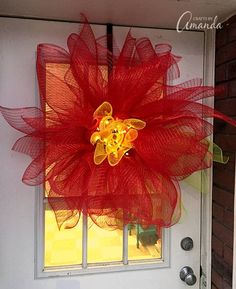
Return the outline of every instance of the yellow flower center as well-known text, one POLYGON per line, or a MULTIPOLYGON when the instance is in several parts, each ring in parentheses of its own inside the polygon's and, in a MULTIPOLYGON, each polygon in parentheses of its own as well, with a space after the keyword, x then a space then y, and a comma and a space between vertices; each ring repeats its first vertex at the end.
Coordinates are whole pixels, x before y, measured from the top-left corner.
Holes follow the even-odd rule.
POLYGON ((113 110, 111 104, 108 102, 103 102, 95 111, 93 117, 99 121, 99 124, 96 131, 91 135, 90 142, 96 146, 94 154, 94 163, 97 165, 101 164, 107 157, 110 165, 113 166, 117 165, 125 154, 133 147, 133 142, 138 136, 138 131, 144 128, 146 124, 144 121, 134 118, 122 120, 113 118, 112 115, 113 110))

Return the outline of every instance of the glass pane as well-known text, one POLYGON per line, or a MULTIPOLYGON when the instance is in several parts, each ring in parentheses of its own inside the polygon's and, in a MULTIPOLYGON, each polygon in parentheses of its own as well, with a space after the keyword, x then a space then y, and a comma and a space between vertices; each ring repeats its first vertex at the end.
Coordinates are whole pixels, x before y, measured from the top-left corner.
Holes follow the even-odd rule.
POLYGON ((88 219, 88 263, 110 262, 117 261, 122 261, 123 248, 123 230, 111 230, 103 229, 92 223, 92 221, 88 219))
POLYGON ((64 229, 63 226, 59 231, 56 221, 54 213, 50 208, 47 203, 45 210, 45 240, 44 263, 45 267, 55 266, 74 265, 82 263, 82 217, 78 224, 73 228, 68 229, 64 229))
POLYGON ((131 260, 157 259, 163 258, 162 257, 162 245, 161 238, 158 233, 155 226, 151 226, 147 228, 143 229, 140 225, 128 225, 128 259, 131 260))

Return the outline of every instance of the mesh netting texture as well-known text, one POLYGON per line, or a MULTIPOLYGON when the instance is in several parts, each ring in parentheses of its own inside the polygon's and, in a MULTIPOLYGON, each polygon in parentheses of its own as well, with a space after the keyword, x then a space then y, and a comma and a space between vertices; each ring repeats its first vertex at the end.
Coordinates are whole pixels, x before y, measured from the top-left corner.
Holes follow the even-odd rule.
POLYGON ((170 44, 159 44, 154 47, 148 38, 134 38, 129 32, 120 50, 112 37, 103 36, 96 39, 89 23, 85 19, 78 34, 71 34, 68 38, 68 51, 53 44, 39 44, 37 51, 37 73, 41 103, 40 107, 10 108, 0 107, 2 115, 11 126, 25 134, 13 146, 14 150, 28 155, 33 159, 23 174, 23 182, 28 185, 35 186, 43 184, 50 204, 55 213, 59 228, 73 217, 75 221, 71 226, 75 226, 82 214, 89 216, 98 226, 108 229, 122 228, 125 224, 141 224, 144 228, 155 224, 159 230, 164 227, 169 227, 178 222, 181 214, 181 194, 179 182, 193 173, 211 166, 212 158, 207 137, 212 134, 213 127, 208 118, 218 118, 236 126, 235 121, 207 106, 202 104, 202 100, 214 95, 215 87, 203 86, 200 79, 193 79, 174 86, 170 83, 179 77, 178 63, 182 58, 172 55, 170 44), (107 49, 107 41, 112 41, 113 53, 107 49))

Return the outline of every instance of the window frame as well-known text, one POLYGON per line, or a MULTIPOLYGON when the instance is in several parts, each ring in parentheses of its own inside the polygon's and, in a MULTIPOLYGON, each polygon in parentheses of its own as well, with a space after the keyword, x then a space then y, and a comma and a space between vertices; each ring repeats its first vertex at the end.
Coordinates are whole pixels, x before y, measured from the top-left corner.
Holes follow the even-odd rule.
POLYGON ((170 267, 170 233, 171 229, 163 229, 162 236, 162 259, 130 260, 128 260, 128 229, 125 225, 123 237, 123 257, 121 262, 117 261, 100 263, 93 263, 87 264, 87 221, 85 215, 83 218, 82 261, 82 265, 70 265, 60 266, 44 267, 44 255, 45 247, 44 249, 45 235, 44 233, 45 223, 44 213, 45 209, 45 202, 43 185, 36 187, 35 194, 35 205, 36 203, 35 214, 35 279, 50 277, 63 276, 85 275, 89 274, 102 273, 117 272, 139 270, 153 269, 170 267))
MULTIPOLYGON (((92 274, 99 273, 114 272, 140 270, 162 268, 170 267, 170 228, 164 230, 163 228, 161 240, 162 240, 161 255, 161 259, 154 258, 139 260, 128 260, 128 226, 126 225, 123 230, 122 259, 122 261, 103 262, 93 263, 87 263, 87 238, 88 234, 87 221, 87 217, 82 216, 82 226, 83 230, 82 237, 82 264, 46 267, 44 266, 45 246, 44 248, 45 240, 45 205, 47 202, 47 198, 45 198, 45 190, 43 184, 36 187, 35 206, 35 259, 35 279, 49 277, 92 274)), ((60 64, 67 64, 63 62, 60 64)))

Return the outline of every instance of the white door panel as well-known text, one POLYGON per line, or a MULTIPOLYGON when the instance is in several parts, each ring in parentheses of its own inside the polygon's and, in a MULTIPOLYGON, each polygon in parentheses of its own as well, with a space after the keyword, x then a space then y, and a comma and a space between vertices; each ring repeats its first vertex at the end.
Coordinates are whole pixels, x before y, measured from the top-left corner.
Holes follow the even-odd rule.
MULTIPOLYGON (((0 160, 2 165, 0 177, 1 188, 0 215, 0 228, 1 232, 0 245, 0 289, 92 289, 96 288, 109 289, 183 289, 188 287, 179 277, 179 272, 182 267, 187 265, 192 267, 197 278, 197 283, 190 288, 199 289, 200 259, 200 228, 201 194, 182 181, 182 197, 185 210, 181 222, 170 229, 170 243, 166 245, 169 250, 170 261, 168 266, 163 268, 127 271, 62 277, 34 279, 36 242, 34 232, 37 228, 35 226, 35 212, 37 207, 34 187, 30 187, 21 183, 21 177, 29 161, 25 156, 9 150, 21 134, 8 126, 1 116, 0 121, 1 125, 0 136, 1 143, 0 160), (181 249, 179 241, 188 236, 194 240, 194 249, 188 252, 181 249)), ((70 33, 78 31, 78 24, 47 21, 0 18, 0 105, 8 107, 24 107, 37 105, 38 99, 37 85, 35 68, 36 52, 36 46, 40 43, 53 43, 66 48, 66 38, 70 33)), ((204 32, 189 32, 178 33, 174 30, 139 28, 132 28, 132 35, 139 37, 147 36, 155 43, 168 43, 172 45, 174 54, 184 57, 179 64, 181 76, 177 83, 195 77, 203 77, 203 60, 204 32)), ((113 31, 119 46, 122 44, 129 29, 125 27, 113 27, 113 31)), ((92 26, 97 36, 105 34, 106 26, 92 26)))
MULTIPOLYGON (((180 269, 186 265, 191 267, 197 277, 197 283, 190 288, 199 288, 200 266, 200 225, 201 203, 201 193, 184 182, 181 183, 183 206, 183 215, 179 223, 170 229, 170 264, 169 268, 163 268, 152 271, 138 272, 139 276, 143 276, 139 282, 138 279, 133 288, 148 288, 152 289, 156 288, 165 289, 170 288, 179 289, 187 287, 179 277, 180 269), (191 237, 194 242, 194 249, 188 252, 181 249, 180 242, 185 237, 191 237), (150 281, 141 282, 142 278, 146 278, 150 281)), ((203 78, 203 60, 204 36, 204 32, 186 32, 178 33, 174 30, 153 29, 145 28, 132 28, 131 32, 133 37, 149 37, 153 44, 164 43, 169 43, 172 47, 172 53, 183 58, 179 61, 180 74, 180 78, 174 81, 174 84, 180 83, 189 79, 198 77, 203 78)), ((113 33, 118 45, 123 43, 129 29, 126 27, 113 27, 113 33)))

